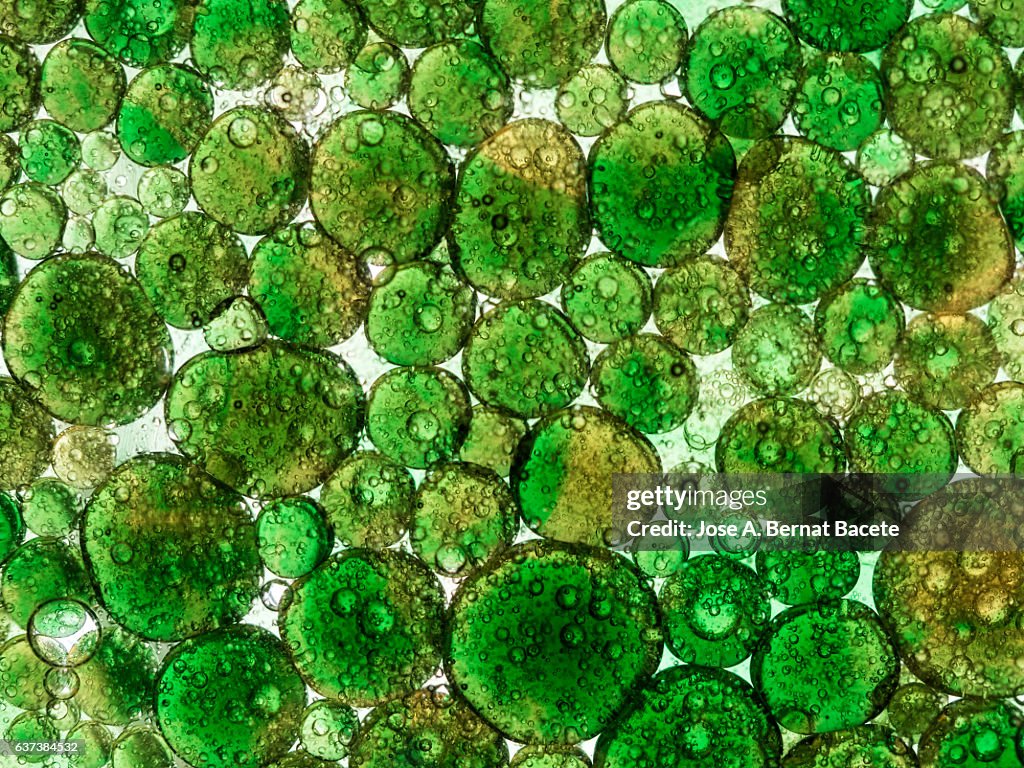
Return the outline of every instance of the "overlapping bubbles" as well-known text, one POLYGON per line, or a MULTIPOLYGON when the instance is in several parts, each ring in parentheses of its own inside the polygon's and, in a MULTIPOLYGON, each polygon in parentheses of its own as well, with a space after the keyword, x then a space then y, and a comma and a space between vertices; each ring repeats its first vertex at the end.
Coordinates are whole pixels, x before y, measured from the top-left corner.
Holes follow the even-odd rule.
MULTIPOLYGON (((616 551, 603 524, 615 472, 842 472, 1009 475, 1024 472, 1024 65, 1022 0, 625 0, 115 0, 0 0, 0 564, 0 737, 10 744, 73 742, 74 752, 1 755, 2 764, 100 768, 226 767, 645 768, 1018 767, 1024 759, 1024 560, 1018 552, 763 552, 724 542, 713 553, 616 551)), ((918 508, 951 535, 990 509, 968 481, 941 489, 918 508)), ((1011 523, 1024 501, 1010 493, 995 512, 1011 523)))

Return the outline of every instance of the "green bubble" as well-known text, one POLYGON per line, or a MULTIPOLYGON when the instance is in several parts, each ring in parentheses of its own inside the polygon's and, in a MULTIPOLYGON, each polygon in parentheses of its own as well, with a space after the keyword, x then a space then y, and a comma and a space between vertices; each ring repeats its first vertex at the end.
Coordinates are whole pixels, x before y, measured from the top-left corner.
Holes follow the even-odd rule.
POLYGON ((0 32, 26 42, 36 44, 46 44, 55 42, 70 33, 82 15, 83 7, 83 0, 0 0, 0 32))
POLYGON ((13 375, 38 396, 41 403, 57 417, 69 422, 92 425, 123 424, 134 420, 154 406, 168 384, 173 351, 168 331, 153 309, 136 279, 112 261, 97 255, 60 256, 45 260, 25 277, 8 311, 3 339, 3 355, 13 375))
POLYGON ((492 297, 519 299, 543 295, 561 284, 590 241, 590 223, 586 202, 586 180, 583 154, 573 137, 556 124, 538 119, 529 119, 513 123, 483 143, 463 165, 458 184, 455 215, 450 234, 457 266, 472 285, 492 297))
POLYGON ((506 409, 513 414, 527 418, 541 416, 570 404, 582 391, 587 378, 588 360, 585 344, 560 311, 540 300, 525 300, 520 302, 504 303, 482 316, 474 327, 463 352, 462 369, 469 390, 485 404, 506 409))
POLYGON ((345 86, 349 96, 356 104, 365 109, 376 110, 386 109, 400 101, 408 90, 410 73, 409 66, 404 53, 397 47, 385 42, 375 42, 363 47, 347 70, 345 76, 345 86))
POLYGON ((417 57, 410 79, 408 102, 411 115, 444 144, 460 147, 473 147, 502 127, 511 115, 513 107, 512 92, 508 79, 484 48, 469 39, 440 43, 430 47, 417 57))
POLYGON ((308 185, 309 151, 305 142, 288 122, 272 111, 242 106, 224 113, 216 120, 196 147, 189 168, 193 193, 198 204, 212 218, 242 234, 253 235, 268 233, 290 222, 306 200, 308 185))
POLYGON ((600 239, 610 250, 645 266, 673 266, 705 252, 720 236, 732 193, 732 185, 736 171, 734 153, 725 137, 694 112, 680 105, 661 102, 641 105, 595 143, 589 157, 591 207, 600 239))
POLYGON ((444 603, 441 585, 425 565, 407 553, 391 550, 371 551, 352 548, 326 562, 291 587, 292 597, 282 609, 279 629, 297 668, 310 686, 323 695, 356 706, 376 706, 414 691, 433 674, 439 662, 444 603))
POLYGON ((795 744, 787 754, 783 762, 784 768, 837 768, 850 765, 868 765, 880 768, 916 768, 918 763, 915 753, 909 744, 898 738, 894 732, 880 725, 868 724, 849 729, 809 737, 795 744))
MULTIPOLYGON (((20 547, 25 535, 25 524, 20 511, 18 503, 9 495, 5 493, 0 493, 0 563, 5 561, 20 547)), ((2 621, 6 625, 6 616, 2 621)))
POLYGON ((325 510, 335 537, 346 546, 382 549, 396 543, 407 530, 411 521, 414 487, 413 478, 406 468, 379 453, 363 451, 351 454, 325 482, 321 490, 320 501, 325 510))
POLYGON ((982 320, 972 314, 954 314, 936 315, 922 314, 912 319, 896 353, 895 374, 903 389, 924 405, 945 410, 955 410, 964 406, 985 387, 994 381, 999 367, 999 356, 992 334, 982 320))
POLYGON ((1019 752, 1016 746, 1020 737, 1020 716, 1016 708, 1005 702, 960 700, 945 707, 921 738, 918 750, 922 764, 939 768, 962 766, 966 768, 979 768, 983 766, 1012 766, 1020 762, 1019 752))
POLYGON ((366 25, 355 4, 347 0, 301 0, 292 11, 290 32, 292 52, 303 67, 321 73, 333 73, 348 67, 356 58, 366 41, 367 33, 366 25))
POLYGON ((654 320, 659 330, 673 343, 692 354, 707 355, 718 353, 730 347, 748 320, 751 302, 746 285, 731 265, 718 257, 707 255, 690 260, 667 270, 660 276, 654 290, 653 299, 654 320))
POLYGON ((8 704, 20 709, 33 710, 41 710, 46 706, 48 695, 44 684, 45 676, 50 666, 36 656, 25 635, 20 635, 8 639, 0 648, 0 697, 8 704))
POLYGON ((481 36, 507 74, 512 78, 523 82, 527 88, 549 88, 564 82, 591 60, 603 41, 607 17, 601 0, 483 0, 479 13, 479 28, 481 36))
POLYGON ((188 177, 181 170, 168 166, 160 166, 148 170, 141 175, 138 186, 138 198, 144 209, 150 215, 161 218, 171 218, 182 212, 187 204, 191 195, 188 177))
POLYGON ((668 648, 684 663, 729 668, 747 658, 757 645, 770 617, 767 589, 757 573, 749 567, 722 556, 706 555, 685 561, 666 581, 659 594, 659 604, 664 614, 668 648))
POLYGON ((367 415, 367 433, 376 448, 390 458, 405 466, 423 469, 436 462, 449 459, 456 455, 465 437, 470 417, 469 396, 462 382, 450 373, 440 368, 423 367, 393 368, 375 381, 370 391, 367 415))
POLYGON ((843 600, 792 607, 775 617, 764 639, 755 652, 751 666, 752 682, 781 726, 798 733, 821 733, 860 725, 881 712, 896 686, 899 672, 899 662, 876 614, 866 606, 855 601, 843 600))
POLYGON ((559 121, 571 132, 580 136, 596 136, 617 124, 626 113, 629 103, 626 82, 619 74, 609 67, 601 64, 590 64, 585 66, 560 86, 556 102, 556 108, 559 121))
MULTIPOLYGON (((37 400, 10 378, 2 377, 0 381, 0 488, 13 489, 29 483, 43 472, 49 463, 49 445, 54 435, 54 428, 49 416, 37 400)), ((8 366, 12 364, 11 357, 7 357, 8 366)))
POLYGON ((116 137, 109 133, 100 131, 92 133, 85 137, 82 142, 82 148, 83 160, 88 167, 98 171, 110 170, 118 161, 120 157, 120 146, 116 137))
POLYGON ((268 82, 281 70, 290 43, 288 4, 283 0, 200 0, 195 16, 191 50, 196 67, 201 75, 216 86, 231 90, 247 90, 268 82))
POLYGON ((299 746, 314 757, 328 761, 345 759, 349 753, 349 748, 359 729, 359 720, 354 710, 349 706, 327 700, 319 700, 309 705, 303 714, 300 730, 299 746))
POLYGON ((66 757, 71 768, 103 768, 110 760, 112 745, 112 738, 108 730, 101 724, 85 720, 68 733, 68 740, 83 742, 80 751, 66 757))
POLYGON ((210 318, 203 328, 204 339, 210 348, 222 352, 229 352, 258 346, 266 340, 269 332, 266 319, 259 305, 247 296, 234 296, 227 299, 213 309, 210 318))
POLYGON ((20 492, 22 503, 22 516, 29 529, 40 536, 58 537, 69 534, 76 523, 83 506, 81 497, 70 487, 56 478, 38 478, 20 492))
POLYGON ((416 262, 399 266, 390 276, 376 284, 370 296, 365 328, 367 341, 377 354, 396 365, 431 365, 440 363, 452 357, 464 346, 475 316, 476 298, 472 289, 460 280, 450 268, 425 262, 416 262))
POLYGON ((906 478, 914 493, 926 493, 942 486, 957 467, 957 452, 952 425, 945 414, 913 400, 903 392, 892 390, 875 393, 864 399, 850 420, 845 432, 852 470, 856 472, 902 475, 922 474, 921 479, 906 478))
POLYGON ((1024 385, 1017 382, 1000 382, 987 387, 960 412, 956 424, 957 441, 964 463, 980 474, 1018 474, 1024 471, 1024 385))
POLYGON ((1024 280, 1022 275, 1017 275, 988 306, 988 327, 1000 356, 1000 363, 1011 379, 1020 381, 1024 376, 1024 280))
POLYGON ((48 120, 39 120, 30 123, 22 128, 19 143, 22 167, 28 179, 51 186, 61 184, 81 162, 81 153, 79 141, 73 132, 59 123, 48 120))
POLYGON ((363 421, 363 394, 353 371, 340 357, 327 353, 270 341, 256 348, 228 354, 210 352, 196 356, 177 371, 164 407, 171 436, 183 453, 223 483, 259 499, 305 492, 322 483, 355 446, 363 421), (287 401, 287 409, 278 406, 287 401))
POLYGON ((913 19, 886 50, 881 65, 882 76, 887 85, 887 105, 890 123, 895 131, 913 144, 918 151, 931 157, 954 160, 978 156, 991 148, 1009 125, 1014 109, 1012 68, 1005 52, 971 22, 961 16, 950 14, 932 14, 913 19))
POLYGON ((797 35, 814 47, 829 51, 850 51, 861 52, 877 50, 894 38, 909 18, 914 0, 889 0, 883 3, 877 3, 872 0, 783 0, 783 8, 797 35))
POLYGON ((867 137, 857 150, 856 164, 859 171, 870 184, 883 187, 893 183, 897 178, 913 169, 915 165, 914 149, 900 136, 891 130, 882 129, 867 137))
POLYGON ((527 526, 544 537, 561 541, 584 543, 599 546, 613 543, 622 532, 614 530, 611 512, 613 474, 649 474, 661 472, 661 464, 658 454, 646 437, 606 411, 588 406, 578 406, 553 413, 535 424, 519 445, 511 470, 510 484, 521 506, 522 517, 527 526))
POLYGON ((15 253, 29 259, 42 259, 50 255, 61 241, 67 218, 65 203, 51 190, 35 182, 26 182, 9 188, 0 199, 0 236, 15 253))
POLYGON ((432 569, 443 575, 457 578, 465 576, 510 545, 518 529, 518 508, 508 487, 496 473, 483 467, 464 463, 449 463, 432 468, 417 490, 413 505, 414 511, 410 534, 413 551, 432 569))
POLYGON ((143 68, 167 61, 177 55, 188 42, 194 11, 194 2, 166 2, 162 0, 85 0, 85 26, 90 36, 103 48, 129 66, 143 68))
POLYGON ((681 64, 687 39, 687 27, 678 10, 666 0, 630 0, 617 8, 609 23, 605 45, 611 65, 626 79, 639 83, 658 83, 672 76, 681 64))
POLYGON ((901 685, 895 692, 888 703, 886 714, 889 724, 897 734, 911 743, 916 743, 921 735, 936 718, 948 699, 947 695, 933 689, 922 683, 912 682, 901 685))
POLYGON ((242 291, 248 280, 248 259, 243 245, 234 233, 201 213, 189 212, 159 223, 145 237, 136 260, 136 274, 157 312, 170 324, 178 328, 189 329, 200 327, 209 321, 215 308, 222 302, 242 291))
POLYGON ((622 556, 597 549, 545 542, 530 542, 517 546, 463 583, 452 599, 450 636, 445 665, 449 678, 476 711, 503 734, 521 742, 570 744, 596 736, 623 711, 630 699, 656 669, 663 650, 654 595, 631 564, 622 556))
POLYGON ((813 322, 800 308, 781 304, 769 304, 754 311, 746 324, 737 335, 732 350, 733 367, 742 374, 757 391, 767 395, 784 395, 796 393, 806 388, 820 367, 821 355, 813 322))
POLYGON ((1024 246, 1024 132, 1019 131, 1005 134, 993 148, 988 158, 986 169, 987 180, 994 186, 1005 220, 1018 247, 1024 246))
POLYGON ((652 305, 652 293, 650 277, 637 265, 612 254, 605 252, 592 255, 577 264, 564 283, 561 290, 561 302, 563 310, 575 330, 589 340, 600 343, 609 343, 622 339, 639 331, 650 317, 652 305))
POLYGON ((317 220, 327 233, 343 247, 359 257, 368 250, 384 253, 392 262, 401 263, 426 255, 443 236, 454 179, 453 167, 442 146, 413 120, 397 113, 360 112, 346 115, 333 124, 317 143, 313 153, 311 204, 317 220))
POLYGON ((131 81, 118 114, 117 132, 120 143, 127 156, 139 165, 150 166, 175 163, 186 158, 209 128, 213 115, 214 103, 212 93, 195 70, 178 64, 167 64, 144 70, 131 81))
POLYGON ((771 551, 759 550, 756 556, 756 569, 769 587, 772 597, 787 605, 794 605, 842 598, 854 588, 860 573, 860 564, 856 552, 823 550, 808 552, 796 550, 785 550, 771 551))
POLYGON ((14 140, 6 134, 0 134, 0 192, 4 191, 13 183, 19 180, 21 175, 20 152, 14 140))
POLYGON ((256 595, 260 570, 255 529, 242 498, 181 458, 168 454, 141 455, 122 465, 88 502, 83 525, 83 546, 91 572, 107 609, 122 626, 143 637, 163 641, 176 640, 236 622, 245 614, 256 595), (192 513, 197 508, 204 510, 201 516, 192 513))
POLYGON ((246 625, 216 631, 187 640, 175 647, 164 661, 158 682, 159 694, 156 698, 156 714, 164 737, 179 756, 193 765, 214 768, 261 766, 287 751, 296 738, 306 697, 303 683, 292 666, 282 643, 267 630, 246 625))
POLYGON ((152 645, 118 626, 104 628, 92 658, 74 669, 80 684, 74 699, 93 720, 112 725, 126 725, 133 721, 151 717, 156 684, 157 660, 152 645))
POLYGON ((43 63, 41 79, 43 105, 50 117, 72 130, 85 133, 101 129, 112 120, 125 92, 126 78, 122 67, 118 61, 97 45, 83 39, 68 39, 51 48, 43 63))
POLYGON ((3 573, 0 577, 0 591, 5 609, 14 623, 21 627, 28 628, 31 617, 38 607, 52 600, 70 598, 93 604, 92 589, 79 552, 62 539, 38 537, 28 541, 18 548, 5 564, 3 573))
POLYGON ((126 197, 115 197, 107 200, 98 208, 93 217, 92 222, 95 232, 95 248, 105 255, 118 259, 126 259, 138 250, 144 241, 149 229, 149 219, 138 200, 126 197))
POLYGON ((639 334, 612 343, 595 359, 591 373, 591 384, 598 402, 607 410, 640 431, 647 433, 661 433, 673 430, 685 421, 697 400, 697 372, 689 356, 665 338, 654 334, 639 334))
MULTIPOLYGON (((103 202, 107 198, 109 190, 105 178, 99 172, 89 169, 82 169, 71 174, 64 184, 62 199, 72 213, 85 216, 94 212, 103 202)), ((66 243, 70 234, 66 225, 64 239, 66 243)))
POLYGON ((136 725, 122 732, 113 745, 111 763, 111 768, 174 768, 175 764, 173 754, 164 739, 154 730, 148 727, 136 725))
POLYGON ((52 461, 55 474, 62 480, 75 488, 82 490, 94 488, 103 482, 113 470, 115 466, 117 437, 112 433, 97 427, 78 426, 68 428, 59 434, 53 444, 53 452, 52 461))
POLYGON ((460 700, 439 690, 425 689, 413 693, 404 699, 386 704, 371 712, 352 746, 349 765, 353 768, 415 768, 426 765, 436 768, 504 768, 508 760, 508 749, 501 737, 460 700))
POLYGON ((882 124, 884 119, 883 86, 880 72, 869 60, 859 55, 847 53, 831 55, 818 54, 810 56, 805 63, 804 77, 793 106, 794 119, 799 132, 814 142, 839 151, 857 150, 882 124))
POLYGON ((1013 248, 1010 235, 983 178, 978 172, 959 164, 934 163, 919 167, 879 193, 872 216, 870 262, 881 283, 912 308, 935 312, 961 312, 983 305, 993 298, 1010 278, 1013 267, 1013 248))
POLYGON ((1024 9, 1019 0, 972 0, 969 4, 972 15, 977 18, 979 24, 985 33, 1001 46, 1016 48, 1024 47, 1024 9))
POLYGON ((779 764, 782 746, 778 727, 760 699, 745 680, 728 671, 694 665, 668 668, 661 672, 641 691, 634 708, 600 737, 595 751, 596 763, 603 768, 634 768, 638 765, 657 765, 660 760, 680 768, 701 768, 710 764, 727 768, 769 768, 779 764))
POLYGON ((792 304, 806 304, 850 279, 863 261, 871 199, 866 183, 842 155, 802 139, 777 138, 760 142, 750 149, 741 164, 725 232, 728 257, 755 291, 770 300, 792 304))
POLYGON ((799 400, 787 398, 767 398, 747 404, 731 415, 723 427, 715 448, 717 471, 729 473, 815 473, 828 474, 842 471, 846 465, 846 449, 838 427, 833 421, 818 414, 813 407, 799 400))
POLYGON ((40 104, 41 96, 40 90, 41 68, 38 60, 33 52, 18 40, 6 36, 0 35, 0 119, 0 131, 15 131, 35 116, 40 104))
POLYGON ((889 364, 903 335, 905 324, 904 309, 887 289, 867 280, 857 279, 837 288, 822 299, 815 310, 815 329, 822 342, 822 351, 827 358, 845 371, 858 375, 882 370, 889 364))
POLYGON ((757 139, 770 135, 780 127, 791 107, 799 82, 802 61, 799 45, 784 21, 770 11, 746 6, 734 6, 714 13, 707 17, 693 34, 684 71, 685 89, 691 104, 725 133, 743 139, 757 139))
POLYGON ((508 477, 516 450, 527 429, 526 422, 500 409, 482 405, 478 405, 473 408, 469 429, 459 454, 461 460, 489 468, 502 477, 508 477))
POLYGON ((308 573, 327 557, 332 547, 333 539, 325 514, 321 507, 311 499, 299 496, 275 500, 264 507, 257 520, 256 527, 260 557, 265 567, 276 575, 288 578, 298 578, 308 573))
POLYGON ((406 48, 420 48, 439 43, 447 38, 458 37, 473 20, 477 4, 476 0, 356 0, 370 25, 385 39, 406 48))

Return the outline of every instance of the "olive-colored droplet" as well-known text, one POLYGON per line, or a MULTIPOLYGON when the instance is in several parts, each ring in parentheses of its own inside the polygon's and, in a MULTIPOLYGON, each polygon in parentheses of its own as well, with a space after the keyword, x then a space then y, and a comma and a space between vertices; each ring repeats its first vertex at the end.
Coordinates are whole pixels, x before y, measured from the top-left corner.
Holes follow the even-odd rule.
POLYGON ((366 41, 367 35, 366 25, 355 3, 348 0, 300 0, 291 12, 291 49, 297 60, 307 69, 320 73, 334 73, 348 66, 356 58, 366 41))
POLYGON ((382 549, 396 543, 409 527, 412 515, 414 484, 409 470, 379 453, 362 451, 348 457, 325 482, 321 490, 320 501, 325 510, 336 539, 346 546, 382 549))
POLYGON ((841 766, 858 765, 884 766, 888 768, 915 768, 919 765, 916 756, 910 745, 884 726, 870 724, 809 737, 795 744, 786 755, 782 763, 783 768, 837 768, 841 766))
POLYGON ((5 132, 17 130, 34 116, 39 106, 41 98, 40 88, 41 70, 39 61, 30 48, 17 40, 0 34, 0 103, 3 107, 0 111, 0 130, 5 132))
POLYGON ((324 699, 310 704, 303 713, 300 729, 299 746, 312 756, 323 760, 334 761, 346 758, 349 753, 349 748, 359 729, 359 720, 354 710, 347 705, 324 699))
POLYGON ((97 487, 108 478, 115 468, 117 440, 115 435, 99 427, 78 426, 68 428, 59 434, 54 441, 51 461, 56 475, 71 486, 80 489, 88 489, 97 487))
POLYGON ((260 346, 235 353, 208 352, 194 357, 177 371, 166 400, 166 417, 171 435, 182 452, 223 483, 259 499, 305 492, 320 484, 354 448, 363 423, 364 395, 353 371, 340 357, 327 353, 270 341, 260 346))
POLYGON ((82 15, 84 0, 1 0, 0 5, 0 33, 34 44, 46 44, 55 42, 70 33, 82 15))
POLYGON ((571 132, 579 136, 596 136, 617 124, 625 114, 629 103, 626 81, 610 67, 600 64, 588 64, 560 86, 556 102, 556 108, 559 121, 571 132))
POLYGON ((605 45, 611 65, 627 79, 639 83, 658 83, 672 76, 681 64, 687 39, 687 30, 685 22, 678 10, 668 0, 630 0, 617 8, 610 20, 605 45))
POLYGON ((82 133, 87 133, 104 128, 113 118, 126 90, 126 76, 120 63, 100 47, 86 40, 73 38, 61 42, 52 48, 43 62, 41 74, 42 103, 49 115, 69 129, 82 133))
POLYGON ((448 38, 458 37, 474 19, 474 12, 479 4, 473 0, 356 0, 371 26, 385 39, 406 48, 419 48, 428 46, 448 38))
POLYGON ((958 446, 964 462, 973 470, 981 474, 1024 474, 1024 384, 1005 381, 988 386, 958 415, 956 429, 958 446))
POLYGON ((158 218, 170 218, 182 212, 187 204, 191 195, 189 179, 182 171, 170 166, 159 166, 148 170, 140 177, 138 187, 138 199, 147 213, 158 218))
POLYGON ((500 409, 478 404, 473 408, 469 429, 458 457, 463 461, 487 467, 502 477, 508 477, 516 450, 520 441, 527 431, 526 422, 500 409))
POLYGON ((0 236, 15 253, 28 259, 39 260, 51 255, 61 241, 67 219, 67 209, 60 197, 53 191, 38 183, 27 182, 11 186, 0 198, 0 236))
POLYGON ((196 9, 191 48, 196 67, 205 78, 219 87, 232 90, 246 90, 267 83, 282 67, 290 44, 288 3, 283 0, 200 0, 196 9))
POLYGON ((156 404, 170 380, 172 348, 167 328, 156 314, 136 279, 114 262, 98 255, 53 257, 41 263, 26 276, 8 311, 2 340, 4 357, 13 375, 38 397, 40 402, 57 417, 69 422, 94 426, 132 422, 156 404))
POLYGON ((210 348, 220 352, 230 352, 258 346, 266 340, 269 332, 267 321, 260 306, 247 296, 235 296, 226 300, 213 309, 209 320, 203 328, 204 338, 210 348))
POLYGON ((401 100, 408 90, 410 73, 408 61, 401 49, 386 42, 374 42, 362 48, 351 65, 347 68, 345 76, 345 86, 348 94, 355 103, 364 109, 377 110, 387 109, 401 100))
POLYGON ((889 185, 902 175, 912 170, 915 165, 915 157, 913 149, 905 139, 889 129, 882 129, 867 137, 857 150, 856 164, 859 171, 869 183, 882 187, 889 185))

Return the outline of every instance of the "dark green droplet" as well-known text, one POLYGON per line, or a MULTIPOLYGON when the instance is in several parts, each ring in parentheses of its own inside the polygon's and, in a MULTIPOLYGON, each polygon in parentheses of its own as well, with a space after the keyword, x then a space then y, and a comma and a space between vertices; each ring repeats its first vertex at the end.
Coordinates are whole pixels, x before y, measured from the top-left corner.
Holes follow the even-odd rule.
POLYGON ((280 499, 271 502, 262 509, 257 520, 256 528, 260 557, 265 567, 276 575, 288 578, 296 578, 306 575, 330 554, 333 543, 333 538, 323 509, 312 499, 300 496, 280 499))
POLYGON ((86 0, 85 25, 90 36, 103 48, 131 67, 143 68, 167 61, 176 56, 189 41, 195 6, 193 2, 168 2, 164 0, 86 0))
POLYGON ((40 89, 41 69, 39 62, 35 55, 27 46, 15 39, 0 35, 0 105, 0 131, 13 131, 18 129, 35 115, 40 103, 41 97, 40 89))
POLYGON ((445 665, 450 680, 478 713, 503 734, 520 742, 570 744, 591 738, 611 723, 624 710, 631 697, 656 669, 663 649, 654 594, 626 558, 602 550, 545 542, 530 542, 517 546, 465 581, 452 599, 450 636, 445 665))
POLYGON ((249 263, 243 245, 234 233, 201 213, 188 212, 160 223, 150 231, 143 242, 136 260, 136 273, 143 288, 158 312, 170 324, 178 328, 191 329, 204 325, 210 318, 217 305, 238 293, 245 287, 249 263))
POLYGON ((787 605, 794 605, 842 598, 850 592, 856 584, 860 573, 860 563, 856 552, 822 550, 809 552, 797 550, 766 551, 762 549, 756 555, 757 570, 769 587, 772 597, 787 605))
POLYGON ((117 128, 119 141, 127 156, 137 163, 148 166, 176 163, 186 158, 209 128, 213 116, 214 102, 210 89, 193 69, 177 64, 167 64, 144 70, 133 79, 120 106, 117 128))
POLYGON ((729 135, 744 139, 756 139, 770 135, 781 126, 792 104, 800 79, 802 62, 799 45, 784 21, 770 11, 748 6, 734 6, 716 12, 707 17, 693 34, 683 78, 690 103, 729 135))
POLYGON ((88 502, 83 525, 83 548, 106 609, 122 626, 144 637, 161 641, 178 640, 238 621, 247 611, 257 592, 260 567, 255 528, 242 498, 181 458, 168 454, 141 455, 122 465, 88 502))
POLYGON ((401 551, 351 549, 327 561, 291 587, 291 599, 281 608, 280 630, 294 663, 309 685, 323 695, 356 706, 374 706, 408 694, 423 684, 434 672, 439 664, 444 601, 440 583, 421 561, 401 551))
POLYGON ((370 391, 367 413, 367 434, 377 449, 390 458, 405 466, 423 469, 436 462, 450 459, 456 455, 465 437, 470 417, 469 397, 464 384, 452 374, 440 368, 424 367, 393 368, 376 380, 370 391))
POLYGON ((136 725, 131 728, 124 730, 115 742, 112 749, 111 768, 174 768, 175 762, 173 753, 159 733, 149 727, 136 725))
POLYGON ((590 223, 587 207, 584 156, 574 138, 558 125, 538 118, 515 122, 483 143, 462 166, 458 184, 455 215, 450 234, 457 266, 471 284, 490 296, 514 299, 540 296, 561 284, 590 241, 590 223))
POLYGON ((913 0, 887 0, 881 4, 870 0, 782 0, 785 14, 794 27, 797 35, 814 47, 829 51, 854 51, 861 52, 877 50, 894 38, 910 16, 913 0))
POLYGON ((754 291, 771 300, 793 304, 806 304, 850 279, 864 260, 871 199, 867 184, 842 155, 803 139, 776 138, 760 142, 750 149, 741 164, 725 231, 726 247, 730 259, 754 291))
POLYGON ((164 660, 158 683, 156 712, 161 731, 174 751, 190 764, 207 768, 242 768, 260 766, 286 752, 296 739, 306 696, 304 684, 292 666, 282 643, 267 630, 247 625, 219 630, 190 639, 176 646, 164 660))
POLYGON ((25 277, 8 311, 3 336, 3 355, 13 375, 38 396, 40 402, 57 417, 73 423, 94 425, 124 424, 136 419, 155 405, 169 382, 173 347, 166 327, 159 318, 136 279, 111 260, 95 255, 80 256, 60 256, 45 260, 25 277))
POLYGON ((67 211, 65 205, 55 192, 40 184, 33 182, 28 182, 9 187, 0 199, 0 236, 15 253, 26 258, 40 260, 52 254, 61 241, 67 219, 67 211))
POLYGON ((731 197, 736 170, 734 152, 725 137, 692 110, 672 103, 660 102, 638 106, 618 125, 598 139, 589 155, 591 209, 601 241, 611 250, 644 266, 673 266, 703 253, 719 239, 731 197))
POLYGON ((41 536, 58 537, 68 535, 75 526, 84 505, 81 496, 61 480, 50 477, 43 477, 35 480, 19 492, 22 503, 22 515, 25 523, 31 531, 41 536))
POLYGON ((288 223, 306 200, 308 186, 309 152, 307 145, 291 125, 274 112, 252 107, 238 107, 220 115, 196 147, 189 168, 195 200, 209 216, 243 234, 253 235, 268 233, 288 223))
POLYGON ((104 629, 92 657, 74 670, 79 680, 79 688, 74 699, 93 720, 112 725, 125 725, 151 716, 156 685, 157 661, 153 646, 132 633, 116 625, 104 629))
POLYGON ((866 58, 855 54, 848 53, 835 55, 813 54, 805 61, 804 76, 793 106, 794 119, 799 132, 810 140, 839 151, 857 150, 870 135, 881 127, 884 119, 883 88, 881 76, 876 66, 866 58))
POLYGON ((993 185, 1007 224, 1019 249, 1024 245, 1024 132, 1017 131, 1004 135, 993 148, 989 155, 986 168, 986 178, 993 185))
POLYGON ((766 636, 755 652, 751 666, 752 682, 781 726, 798 733, 821 733, 861 725, 882 711, 896 687, 899 674, 899 664, 892 645, 875 613, 865 605, 854 601, 842 600, 793 607, 775 617, 766 636))
POLYGON ((1019 711, 1007 702, 993 701, 961 700, 952 703, 945 707, 921 738, 918 750, 922 764, 939 768, 950 766, 1011 766, 1019 763, 1020 717, 1019 711))
POLYGON ((0 380, 0 488, 12 490, 29 483, 43 472, 49 463, 50 444, 55 433, 51 418, 44 408, 12 379, 3 376, 0 380))
POLYGON ((795 744, 786 755, 782 764, 786 768, 837 768, 849 765, 866 765, 890 768, 916 768, 919 764, 912 748, 892 731, 880 725, 869 724, 857 727, 809 737, 795 744))
POLYGON ((0 32, 31 44, 46 44, 55 42, 70 33, 83 13, 83 0, 1 0, 0 5, 0 32))
POLYGON ((363 423, 364 396, 353 370, 340 358, 330 353, 301 348, 282 342, 268 342, 261 346, 236 353, 206 353, 196 356, 177 371, 166 401, 166 418, 171 435, 182 452, 222 482, 258 499, 305 492, 320 484, 354 448, 363 423))
POLYGON ((408 102, 411 115, 444 144, 460 147, 474 146, 501 128, 512 114, 513 105, 512 90, 507 78, 487 51, 477 43, 469 40, 448 41, 431 47, 418 56, 411 74, 408 102))
POLYGON ((587 379, 588 359, 585 344, 560 311, 538 299, 500 305, 481 317, 473 329, 463 352, 462 369, 468 388, 485 404, 503 408, 516 415, 528 418, 540 416, 568 405, 580 394, 587 379))
POLYGON ((70 598, 89 604, 93 604, 92 588, 79 551, 61 539, 37 537, 22 544, 7 561, 0 579, 0 592, 4 608, 14 623, 21 627, 29 628, 30 619, 38 607, 52 600, 70 598))

